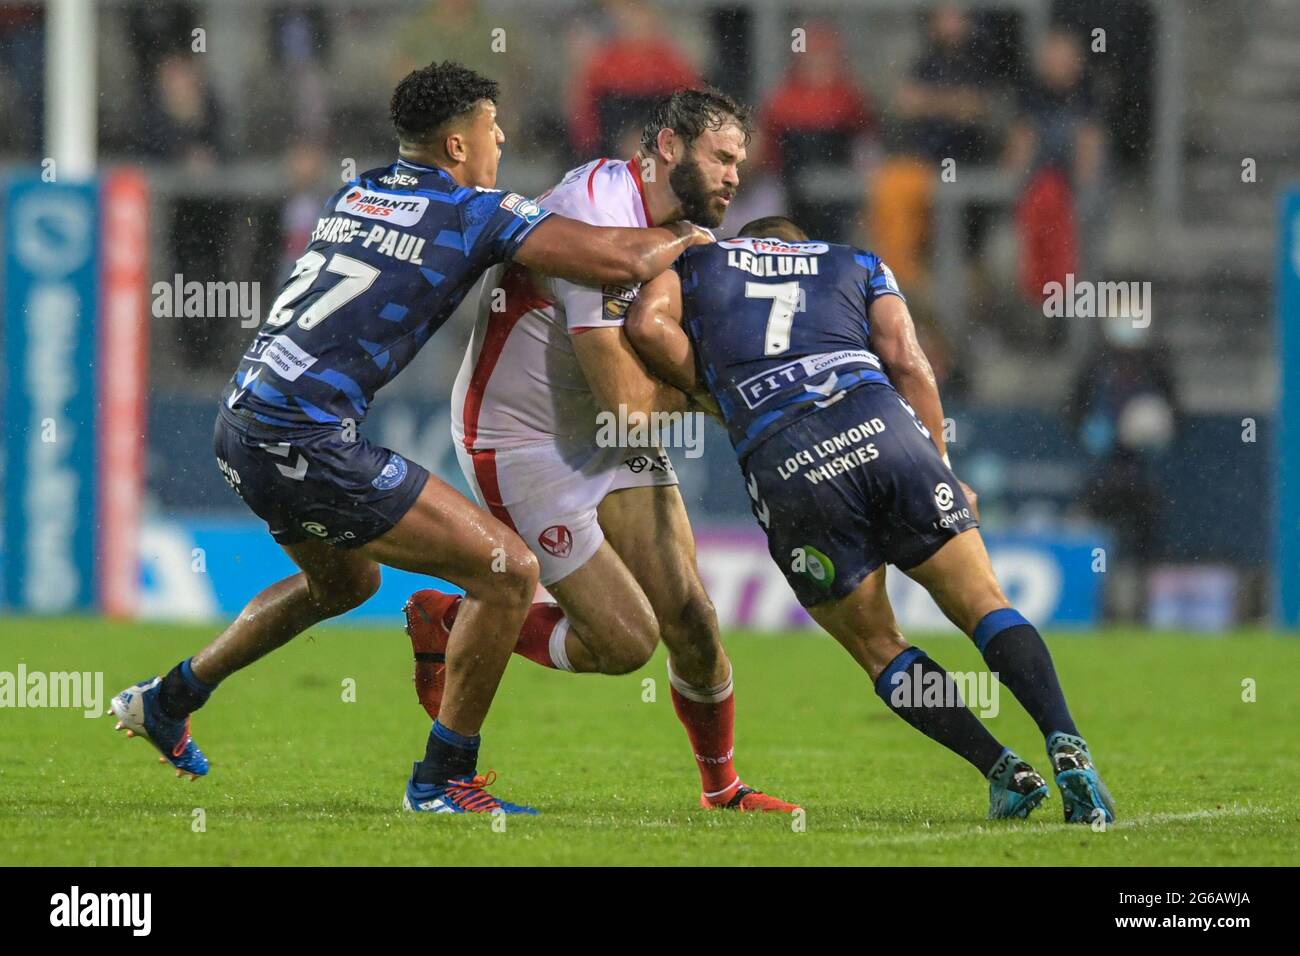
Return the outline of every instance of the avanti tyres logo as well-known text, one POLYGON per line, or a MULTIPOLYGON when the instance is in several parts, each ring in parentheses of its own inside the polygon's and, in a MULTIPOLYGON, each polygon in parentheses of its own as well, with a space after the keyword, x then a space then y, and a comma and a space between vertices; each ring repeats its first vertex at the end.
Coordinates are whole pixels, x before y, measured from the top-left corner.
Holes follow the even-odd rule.
POLYGON ((397 194, 388 194, 353 186, 336 203, 335 211, 361 217, 385 221, 395 225, 412 226, 419 222, 427 208, 429 200, 425 196, 397 194))
POLYGON ((794 244, 771 238, 761 238, 740 237, 721 241, 717 244, 723 249, 746 249, 758 254, 802 255, 819 255, 828 251, 828 244, 820 242, 803 242, 794 244))

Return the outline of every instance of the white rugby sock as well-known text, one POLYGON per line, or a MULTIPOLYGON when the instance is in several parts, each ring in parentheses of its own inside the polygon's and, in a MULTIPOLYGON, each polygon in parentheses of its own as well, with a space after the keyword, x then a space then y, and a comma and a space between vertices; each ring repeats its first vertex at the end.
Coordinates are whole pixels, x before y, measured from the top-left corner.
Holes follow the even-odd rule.
POLYGON ((574 673, 575 669, 567 656, 566 641, 570 625, 567 616, 560 619, 552 630, 549 641, 549 652, 552 663, 558 669, 574 673))
POLYGON ((713 687, 705 688, 698 688, 688 683, 675 673, 670 659, 667 664, 670 685, 686 699, 700 703, 719 703, 727 699, 733 692, 733 676, 730 664, 726 679, 721 683, 713 687))

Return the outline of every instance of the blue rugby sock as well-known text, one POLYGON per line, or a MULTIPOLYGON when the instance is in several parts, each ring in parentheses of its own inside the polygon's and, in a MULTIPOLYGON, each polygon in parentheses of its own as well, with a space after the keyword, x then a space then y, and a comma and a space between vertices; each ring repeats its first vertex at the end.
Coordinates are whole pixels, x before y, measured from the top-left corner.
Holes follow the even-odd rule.
POLYGON ((990 668, 1013 694, 1035 722, 1046 739, 1056 732, 1078 737, 1078 731, 1070 715, 1048 648, 1036 628, 1015 609, 1007 608, 990 612, 977 624, 972 638, 990 668))
POLYGON ((922 733, 966 759, 986 777, 1005 749, 966 706, 951 676, 919 648, 913 646, 903 651, 886 666, 875 682, 876 693, 893 712, 922 733), (932 689, 931 697, 940 696, 941 702, 927 705, 923 693, 927 686, 932 689), (932 690, 941 686, 943 693, 936 695, 932 690))
POLYGON ((204 683, 193 672, 189 658, 178 664, 165 675, 159 689, 159 705, 163 712, 174 719, 182 719, 205 704, 217 685, 204 683))
POLYGON ((415 766, 414 781, 423 784, 442 784, 455 777, 473 776, 477 766, 477 756, 481 740, 479 734, 469 737, 456 733, 435 720, 430 731, 424 760, 415 766))

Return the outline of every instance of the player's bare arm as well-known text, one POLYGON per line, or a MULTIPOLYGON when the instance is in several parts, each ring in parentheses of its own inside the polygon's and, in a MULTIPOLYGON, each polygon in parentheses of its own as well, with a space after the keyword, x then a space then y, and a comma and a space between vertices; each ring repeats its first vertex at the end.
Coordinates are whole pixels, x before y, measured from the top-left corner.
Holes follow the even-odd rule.
POLYGON ((897 390, 913 408, 928 430, 941 455, 946 455, 943 433, 943 411, 936 381, 932 368, 916 337, 915 328, 907 306, 901 298, 890 295, 881 297, 871 304, 869 312, 872 346, 897 390))
POLYGON ((682 310, 680 279, 675 272, 668 271, 642 286, 627 315, 625 330, 628 339, 648 369, 657 377, 688 394, 697 389, 695 360, 691 344, 681 326, 682 310))
MULTIPOLYGON (((873 346, 897 390, 909 403, 928 430, 941 455, 948 461, 943 432, 944 417, 936 380, 931 366, 916 337, 914 324, 904 301, 896 296, 882 296, 872 304, 869 311, 873 346)), ((972 510, 978 518, 978 494, 963 480, 961 485, 968 498, 972 510)))
POLYGON ((668 271, 641 287, 637 298, 630 307, 625 327, 626 336, 642 361, 653 375, 685 393, 691 410, 699 410, 721 420, 721 412, 716 402, 697 377, 694 351, 682 327, 682 309, 680 277, 674 272, 668 271))
POLYGON ((665 271, 679 255, 692 245, 712 241, 710 234, 684 220, 653 228, 598 227, 559 215, 551 215, 529 234, 514 257, 515 261, 539 272, 585 284, 634 284, 648 281, 665 271))
POLYGON ((680 411, 686 408, 686 396, 677 388, 657 378, 652 374, 620 328, 586 330, 572 337, 575 355, 598 404, 604 410, 629 414, 636 412, 647 414, 657 411, 680 411))

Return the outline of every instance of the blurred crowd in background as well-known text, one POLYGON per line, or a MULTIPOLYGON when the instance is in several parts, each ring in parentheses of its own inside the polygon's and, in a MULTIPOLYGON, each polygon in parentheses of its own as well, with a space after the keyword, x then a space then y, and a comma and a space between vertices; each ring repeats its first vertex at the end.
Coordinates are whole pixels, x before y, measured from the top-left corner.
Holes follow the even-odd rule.
MULTIPOLYGON (((1078 501, 1122 536, 1127 554, 1145 560, 1164 507, 1156 476, 1159 456, 1176 438, 1181 413, 1178 378, 1158 340, 1127 317, 1087 324, 1044 317, 1044 286, 1068 277, 1131 278, 1115 272, 1117 225, 1150 186, 1158 21, 1147 0, 1070 0, 968 4, 844 2, 783 10, 785 58, 760 49, 755 2, 654 3, 647 0, 594 0, 533 3, 471 0, 171 3, 120 1, 103 4, 99 17, 99 146, 104 162, 138 162, 150 170, 155 196, 154 277, 260 282, 265 305, 303 248, 325 197, 355 170, 388 163, 396 153, 386 110, 391 89, 407 71, 432 61, 454 58, 502 83, 501 124, 507 137, 500 184, 538 194, 570 167, 598 156, 631 157, 648 103, 678 87, 710 82, 754 106, 757 123, 739 194, 722 234, 759 215, 788 212, 818 238, 856 243, 881 254, 905 291, 946 399, 953 404, 1054 407, 1076 450, 1078 501)), ((39 6, 0 0, 0 164, 30 164, 42 157, 43 15, 39 6)), ((179 318, 155 321, 151 362, 157 388, 214 395, 252 333, 230 319, 179 318)), ((464 344, 464 329, 433 339, 427 374, 402 388, 445 393, 464 344)))
MULTIPOLYGON (((658 6, 645 0, 530 5, 438 0, 424 4, 238 3, 243 55, 236 86, 213 75, 225 57, 205 4, 133 2, 110 3, 100 14, 100 149, 106 158, 169 166, 184 176, 171 203, 169 244, 174 271, 199 280, 244 276, 274 286, 296 256, 344 162, 382 162, 393 152, 386 97, 405 72, 434 60, 456 59, 501 81, 507 181, 524 166, 538 190, 568 167, 598 156, 632 156, 647 105, 671 90, 707 81, 753 105, 759 122, 731 228, 754 214, 788 211, 814 236, 862 244, 882 254, 912 298, 940 375, 961 389, 964 371, 952 328, 929 321, 933 296, 932 210, 941 163, 957 181, 983 169, 1003 174, 961 209, 963 262, 937 265, 970 271, 971 290, 962 319, 981 328, 977 349, 1056 350, 1065 326, 1039 321, 1043 283, 1083 273, 1104 228, 1107 167, 1141 179, 1150 141, 1151 58, 1124 54, 1153 47, 1152 19, 1143 2, 1126 2, 1123 29, 1106 38, 1108 56, 1088 56, 1091 28, 1113 3, 1059 2, 1047 30, 1031 45, 1020 7, 915 6, 878 31, 879 13, 843 17, 788 14, 791 53, 766 87, 758 82, 747 6, 658 6), (984 267, 983 249, 1000 220, 1009 225, 1017 245, 1013 276, 1000 276, 984 267), (202 180, 270 159, 282 166, 245 193, 202 180)), ((38 6, 0 2, 0 156, 36 158, 41 152, 42 14, 38 6)), ((242 336, 197 321, 182 330, 175 358, 186 370, 225 369, 242 336)))

